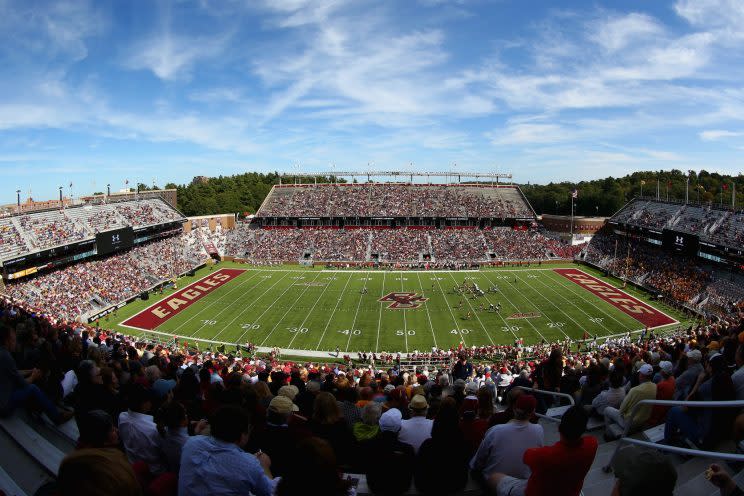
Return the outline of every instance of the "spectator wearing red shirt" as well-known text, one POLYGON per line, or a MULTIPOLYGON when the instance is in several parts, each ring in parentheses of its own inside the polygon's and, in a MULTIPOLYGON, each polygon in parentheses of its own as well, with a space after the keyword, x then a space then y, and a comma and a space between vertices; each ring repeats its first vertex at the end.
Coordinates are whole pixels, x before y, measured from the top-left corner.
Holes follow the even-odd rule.
POLYGON ((555 445, 529 449, 525 451, 523 461, 532 470, 529 479, 518 479, 502 473, 492 474, 491 479, 497 489, 499 495, 520 496, 536 496, 548 494, 552 496, 576 496, 580 494, 584 479, 594 460, 598 445, 596 438, 589 436, 582 436, 586 429, 588 418, 587 414, 580 406, 576 405, 567 410, 562 417, 559 428, 560 439, 555 445))
MULTIPOLYGON (((662 361, 659 365, 662 380, 657 385, 657 389, 656 400, 672 400, 675 391, 676 383, 675 378, 673 374, 674 370, 672 363, 668 361, 662 361)), ((655 426, 664 423, 666 419, 667 413, 670 407, 659 405, 654 405, 648 423, 649 426, 655 426)))

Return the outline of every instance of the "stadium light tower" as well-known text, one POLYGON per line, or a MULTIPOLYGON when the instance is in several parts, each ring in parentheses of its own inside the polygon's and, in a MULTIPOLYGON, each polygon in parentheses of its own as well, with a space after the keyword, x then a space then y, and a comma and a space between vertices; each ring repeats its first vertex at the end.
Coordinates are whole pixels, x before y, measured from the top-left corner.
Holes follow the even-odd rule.
POLYGON ((20 194, 21 190, 19 189, 16 190, 17 196, 17 212, 20 213, 20 194))
POLYGON ((59 197, 60 205, 62 205, 63 197, 63 192, 62 194, 63 187, 61 186, 59 186, 59 197))

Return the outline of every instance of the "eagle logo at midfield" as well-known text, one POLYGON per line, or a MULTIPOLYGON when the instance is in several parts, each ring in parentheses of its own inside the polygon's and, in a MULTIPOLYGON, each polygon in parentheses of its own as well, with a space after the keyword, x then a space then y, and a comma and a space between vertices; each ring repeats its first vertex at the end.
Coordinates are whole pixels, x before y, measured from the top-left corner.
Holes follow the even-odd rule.
POLYGON ((380 302, 392 302, 387 308, 390 309, 414 309, 419 307, 429 299, 422 296, 417 296, 417 293, 407 292, 392 292, 377 300, 380 302))

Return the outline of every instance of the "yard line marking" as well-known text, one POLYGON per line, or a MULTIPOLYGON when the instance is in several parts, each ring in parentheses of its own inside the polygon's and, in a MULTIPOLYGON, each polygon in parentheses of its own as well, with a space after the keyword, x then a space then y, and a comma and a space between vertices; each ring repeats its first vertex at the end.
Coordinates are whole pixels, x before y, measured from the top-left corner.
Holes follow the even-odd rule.
MULTIPOLYGON (((274 307, 274 305, 295 285, 290 283, 284 291, 268 305, 260 315, 254 319, 252 319, 253 323, 257 323, 266 313, 274 307)), ((238 317, 240 317, 245 310, 242 310, 228 325, 228 326, 232 324, 238 317)), ((240 335, 239 339, 242 339, 243 335, 244 335, 249 331, 247 330, 240 335)), ((240 342, 238 339, 238 343, 240 342)))
MULTIPOLYGON (((555 304, 552 300, 548 298, 535 288, 530 287, 528 283, 527 286, 534 291, 544 300, 549 303, 555 308, 557 309, 570 320, 574 322, 577 326, 579 330, 586 330, 586 327, 581 325, 561 308, 555 304)), ((583 312, 583 310, 578 306, 574 304, 569 300, 546 284, 538 277, 534 280, 541 282, 539 283, 541 284, 557 294, 566 301, 576 308, 583 312)), ((517 278, 518 281, 522 281, 522 279, 517 278)), ((571 339, 570 337, 566 335, 567 338, 571 339)), ((601 325, 607 329, 602 323, 601 325)))
MULTIPOLYGON (((436 340, 436 337, 431 318, 430 313, 428 309, 428 305, 424 305, 426 310, 426 313, 428 318, 433 339, 434 343, 434 347, 438 348, 436 340)), ((425 297, 425 294, 422 281, 421 280, 420 273, 416 273, 419 280, 419 282, 421 286, 422 297, 425 297)))
MULTIPOLYGON (((384 302, 380 302, 379 313, 378 323, 377 330, 377 335, 375 347, 375 353, 379 353, 379 341, 381 324, 382 316, 382 311, 384 302)), ((381 300, 385 295, 385 284, 386 272, 383 272, 383 280, 380 298, 381 300)))
POLYGON ((364 282, 364 286, 362 291, 360 294, 359 300, 351 328, 349 329, 349 333, 346 346, 345 352, 348 352, 349 347, 351 338, 353 333, 361 304, 364 294, 364 290, 366 289, 368 276, 364 282))
MULTIPOLYGON (((408 346, 407 331, 406 308, 402 309, 403 313, 404 325, 404 329, 405 349, 406 353, 408 353, 408 346)), ((399 277, 401 284, 401 292, 405 292, 403 285, 403 277, 402 272, 399 272, 399 277)))
MULTIPOLYGON (((540 279, 540 283, 575 308, 576 308, 588 318, 593 318, 582 307, 572 302, 562 294, 540 279)), ((601 313, 608 316, 614 320, 620 325, 622 329, 626 329, 625 325, 601 309, 596 307, 601 313)), ((590 303, 585 299, 581 293, 578 293, 572 288, 570 292, 586 303, 590 303)), ((611 334, 614 332, 602 322, 598 324, 607 331, 604 335, 611 334)), ((582 328, 580 325, 579 328, 587 332, 586 327, 582 328)), ((552 276, 550 279, 553 280, 552 276)), ((579 287, 579 289, 584 289, 579 287)))
MULTIPOLYGON (((257 297, 252 299, 249 305, 240 312, 224 327, 220 333, 227 329, 231 325, 248 310, 254 306, 256 302, 270 291, 274 287, 288 276, 291 273, 289 272, 280 278, 273 284, 257 297)), ((236 340, 236 343, 240 344, 244 335, 248 332, 247 328, 236 340)), ((256 323, 258 319, 254 319, 252 323, 256 323)), ((270 304, 269 308, 272 306, 270 304)))
MULTIPOLYGON (((524 319, 535 331, 540 337, 543 341, 549 342, 541 332, 537 328, 534 323, 533 324, 529 318, 528 319, 524 319)), ((518 312, 517 306, 512 303, 505 293, 501 292, 500 293, 509 304, 518 312)), ((507 328, 511 328, 511 326, 501 314, 498 310, 497 313, 507 328)), ((541 315, 545 314, 532 302, 526 298, 525 299, 530 302, 535 309, 540 311, 541 315)), ((497 286, 485 273, 484 275, 489 283, 495 286, 497 286)), ((543 315, 551 322, 554 322, 547 315, 543 315)), ((490 300, 487 295, 486 297, 490 304, 490 300)), ((521 292, 520 291, 520 296, 524 297, 521 292)))
MULTIPOLYGON (((255 273, 232 289, 226 293, 196 312, 196 314, 191 317, 181 324, 174 329, 173 330, 174 333, 197 317, 201 313, 219 302, 221 302, 223 298, 227 297, 228 295, 241 288, 250 281, 260 274, 260 272, 255 272, 255 273)), ((204 323, 203 325, 194 331, 191 335, 195 335, 199 330, 204 327, 204 323)), ((217 314, 216 316, 220 315, 228 306, 217 314)), ((258 286, 258 284, 252 287, 254 288, 258 286)))
MULTIPOLYGON (((329 280, 329 283, 325 285, 323 290, 320 295, 315 301, 315 302, 306 315, 299 327, 300 329, 303 328, 305 323, 308 319, 317 305, 323 298, 323 296, 328 288, 333 284, 329 280)), ((301 333, 295 332, 286 348, 291 348, 291 347, 296 337, 301 333)))
MULTIPOLYGON (((476 318, 487 336, 493 345, 495 345, 491 337, 474 308, 466 296, 464 296, 464 299, 472 310, 473 314, 476 318)), ((450 276, 455 284, 458 284, 454 277, 450 272, 450 276)), ((460 332, 459 325, 458 327, 458 333, 460 332)))
POLYGON ((456 329, 464 346, 466 344, 464 336, 461 332, 461 327, 458 322, 452 311, 451 307, 448 301, 444 290, 438 278, 436 280, 444 299, 445 305, 448 309, 451 316, 456 329))
POLYGON ((338 299, 324 329, 317 346, 316 347, 316 351, 318 350, 322 341, 323 337, 324 337, 336 311, 341 300, 346 291, 346 289, 353 275, 354 274, 350 274, 348 279, 341 293, 341 295, 338 299))
MULTIPOLYGON (((264 338, 260 345, 263 346, 264 344, 273 333, 289 312, 293 309, 296 304, 312 285, 309 285, 315 282, 321 274, 319 271, 316 276, 311 282, 311 283, 306 285, 294 302, 290 306, 280 319, 276 323, 272 329, 264 338)), ((290 284, 290 287, 294 286, 296 284, 290 284)))

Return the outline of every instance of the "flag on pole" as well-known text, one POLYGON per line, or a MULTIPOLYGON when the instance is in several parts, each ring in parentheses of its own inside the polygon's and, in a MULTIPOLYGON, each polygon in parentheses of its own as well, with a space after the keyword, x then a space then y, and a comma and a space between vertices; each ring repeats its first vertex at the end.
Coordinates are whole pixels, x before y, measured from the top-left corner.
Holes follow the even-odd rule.
POLYGON ((723 190, 728 190, 728 184, 725 184, 725 182, 722 186, 723 190))
POLYGON ((645 180, 641 180, 640 183, 642 186, 646 184, 645 180))
POLYGON ((72 188, 73 184, 74 183, 70 182, 69 187, 72 188))
POLYGON ((129 180, 127 178, 125 181, 125 185, 128 185, 129 184, 129 180))
POLYGON ((578 191, 577 189, 573 189, 571 193, 571 197, 575 199, 578 198, 578 191))

